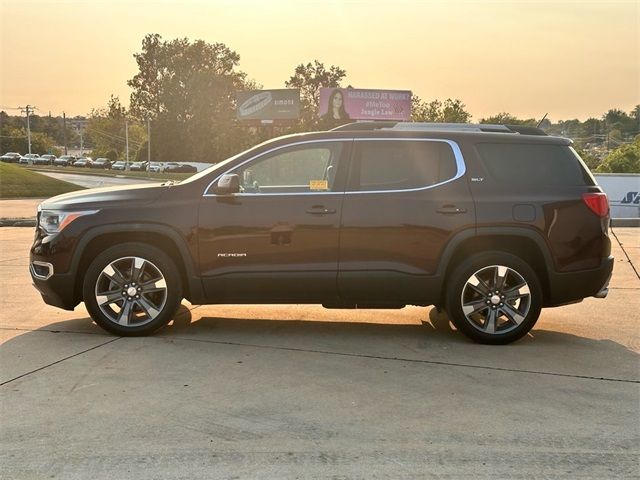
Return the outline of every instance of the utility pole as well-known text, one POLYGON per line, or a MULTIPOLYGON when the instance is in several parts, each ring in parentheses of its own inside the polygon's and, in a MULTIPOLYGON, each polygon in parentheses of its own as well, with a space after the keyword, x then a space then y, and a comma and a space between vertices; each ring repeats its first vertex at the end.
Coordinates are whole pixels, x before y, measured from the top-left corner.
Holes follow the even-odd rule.
POLYGON ((150 172, 151 145, 150 124, 150 118, 148 118, 147 121, 147 142, 148 146, 147 157, 148 157, 147 161, 146 172, 150 172))
POLYGON ((68 154, 67 143, 67 134, 66 119, 66 115, 64 111, 63 114, 63 127, 64 147, 64 154, 66 155, 68 154))
POLYGON ((35 107, 31 107, 30 105, 27 105, 24 111, 26 112, 27 124, 28 149, 28 153, 31 154, 31 141, 30 122, 30 115, 32 111, 35 107))
POLYGON ((129 164, 129 149, 128 130, 128 123, 126 119, 125 122, 125 137, 126 157, 126 167, 124 168, 128 168, 129 164))

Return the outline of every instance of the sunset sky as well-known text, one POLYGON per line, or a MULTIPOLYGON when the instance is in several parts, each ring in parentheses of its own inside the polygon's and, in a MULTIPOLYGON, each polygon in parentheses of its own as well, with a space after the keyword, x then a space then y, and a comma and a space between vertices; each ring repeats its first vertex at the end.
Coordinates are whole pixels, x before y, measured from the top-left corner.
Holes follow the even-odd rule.
POLYGON ((93 107, 104 106, 112 92, 128 105, 130 90, 125 83, 138 71, 132 55, 140 50, 142 38, 148 33, 160 33, 165 40, 179 37, 224 43, 240 55, 240 68, 266 88, 282 88, 297 64, 318 59, 326 65, 336 64, 347 71, 346 83, 358 88, 406 89, 426 100, 460 98, 476 120, 502 111, 519 116, 540 118, 546 111, 553 120, 599 116, 611 107, 630 111, 640 100, 640 1, 421 1, 417 0, 319 1, 219 1, 102 0, 64 1, 0 0, 0 110, 29 104, 38 106, 40 114, 87 114, 93 107))

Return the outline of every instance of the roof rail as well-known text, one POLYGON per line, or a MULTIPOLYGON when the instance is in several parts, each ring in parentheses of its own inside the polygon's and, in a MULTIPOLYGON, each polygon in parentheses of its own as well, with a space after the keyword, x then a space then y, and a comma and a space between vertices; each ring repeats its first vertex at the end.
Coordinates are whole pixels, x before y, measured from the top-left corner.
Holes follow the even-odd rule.
POLYGON ((329 131, 357 131, 376 130, 386 128, 391 128, 397 124, 397 121, 359 121, 351 123, 345 124, 332 129, 329 131))
POLYGON ((424 130, 431 131, 453 131, 476 132, 492 132, 515 133, 505 125, 487 124, 450 123, 404 122, 399 122, 391 129, 402 131, 420 131, 424 130))
POLYGON ((406 131, 436 131, 459 132, 482 132, 518 134, 531 135, 547 135, 544 131, 536 127, 517 125, 479 124, 457 123, 405 122, 378 122, 366 121, 346 124, 332 129, 332 131, 360 131, 383 130, 406 131))

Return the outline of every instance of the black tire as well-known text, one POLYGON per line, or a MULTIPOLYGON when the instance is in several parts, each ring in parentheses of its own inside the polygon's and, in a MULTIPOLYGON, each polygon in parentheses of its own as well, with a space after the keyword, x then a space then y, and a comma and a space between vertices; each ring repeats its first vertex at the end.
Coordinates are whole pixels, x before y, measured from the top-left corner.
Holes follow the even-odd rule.
POLYGON ((166 325, 174 316, 182 300, 182 285, 180 274, 175 264, 166 253, 155 247, 141 243, 123 243, 109 248, 97 256, 87 268, 83 283, 83 297, 86 307, 94 321, 105 330, 120 336, 140 336, 147 335, 166 325), (139 295, 127 296, 128 287, 139 289, 139 295), (103 271, 109 267, 118 271, 110 276, 103 271), (102 304, 102 308, 98 303, 98 296, 103 300, 110 299, 102 304), (111 301, 122 288, 121 297, 111 301), (98 294, 109 289, 109 296, 98 294), (126 283, 127 289, 116 278, 126 283), (116 323, 121 316, 123 323, 116 323), (127 265, 131 265, 131 271, 127 270, 127 265), (140 265, 139 270, 135 269, 135 265, 140 265), (145 288, 153 291, 145 293, 145 288))
POLYGON ((539 319, 542 303, 542 291, 538 277, 533 269, 522 259, 512 254, 495 251, 489 251, 470 256, 454 269, 448 277, 446 288, 446 310, 455 326, 464 334, 477 342, 487 344, 507 344, 519 339, 528 333, 539 319), (505 284, 500 283, 503 276, 505 284))

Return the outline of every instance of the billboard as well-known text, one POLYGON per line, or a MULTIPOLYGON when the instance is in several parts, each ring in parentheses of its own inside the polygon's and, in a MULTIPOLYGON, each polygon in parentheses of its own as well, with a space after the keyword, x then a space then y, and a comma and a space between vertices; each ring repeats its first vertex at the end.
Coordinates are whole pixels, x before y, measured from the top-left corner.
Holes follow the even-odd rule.
POLYGON ((299 90, 295 89, 278 89, 274 90, 263 90, 245 91, 237 92, 237 119, 242 120, 265 121, 282 120, 290 120, 299 118, 300 110, 300 99, 299 90))
POLYGON ((381 90, 346 88, 320 88, 319 116, 329 123, 344 123, 349 120, 386 120, 409 121, 411 117, 411 91, 401 90, 381 90))

